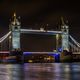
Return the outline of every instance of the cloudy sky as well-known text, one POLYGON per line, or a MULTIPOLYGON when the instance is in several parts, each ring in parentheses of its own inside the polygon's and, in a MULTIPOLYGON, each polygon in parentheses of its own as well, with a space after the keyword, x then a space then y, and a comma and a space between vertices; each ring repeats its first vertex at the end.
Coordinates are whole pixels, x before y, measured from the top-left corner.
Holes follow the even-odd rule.
POLYGON ((68 21, 67 25, 68 24, 70 28, 70 34, 80 42, 80 37, 79 39, 80 33, 80 3, 74 0, 73 1, 69 0, 0 0, 0 36, 1 36, 8 32, 8 28, 9 30, 8 26, 10 22, 10 18, 11 18, 14 12, 16 12, 18 17, 19 15, 21 18, 21 24, 22 26, 20 27, 25 28, 40 28, 42 26, 46 26, 46 24, 48 24, 50 25, 46 28, 50 29, 54 29, 59 27, 60 25, 60 18, 62 15, 66 23, 66 21, 68 21))

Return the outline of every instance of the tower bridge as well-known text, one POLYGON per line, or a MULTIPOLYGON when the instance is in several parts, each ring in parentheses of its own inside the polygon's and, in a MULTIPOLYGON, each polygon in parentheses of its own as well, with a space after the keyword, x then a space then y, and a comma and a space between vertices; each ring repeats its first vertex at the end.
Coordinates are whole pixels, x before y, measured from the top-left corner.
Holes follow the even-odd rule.
POLYGON ((20 39, 21 33, 30 34, 30 33, 33 34, 42 34, 51 35, 55 35, 56 37, 56 50, 58 53, 59 43, 58 45, 59 39, 59 35, 61 35, 61 45, 60 43, 61 47, 61 52, 63 52, 65 50, 75 52, 75 51, 78 52, 80 51, 80 43, 77 42, 69 33, 69 26, 65 24, 63 18, 61 18, 62 22, 61 29, 62 30, 58 31, 45 30, 42 28, 39 29, 41 30, 33 29, 22 29, 21 27, 21 23, 18 19, 15 13, 14 14, 12 21, 10 23, 9 28, 9 32, 7 34, 0 38, 0 43, 4 43, 2 42, 7 38, 9 38, 9 42, 10 48, 9 46, 10 49, 9 50, 21 49, 20 39))

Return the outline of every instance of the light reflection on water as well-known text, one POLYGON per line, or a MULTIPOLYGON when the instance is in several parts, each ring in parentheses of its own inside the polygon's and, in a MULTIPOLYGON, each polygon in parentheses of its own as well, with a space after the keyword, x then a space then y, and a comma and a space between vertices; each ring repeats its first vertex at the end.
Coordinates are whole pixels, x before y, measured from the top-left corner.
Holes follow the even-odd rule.
POLYGON ((80 63, 27 63, 25 64, 0 64, 0 80, 80 80, 80 63))

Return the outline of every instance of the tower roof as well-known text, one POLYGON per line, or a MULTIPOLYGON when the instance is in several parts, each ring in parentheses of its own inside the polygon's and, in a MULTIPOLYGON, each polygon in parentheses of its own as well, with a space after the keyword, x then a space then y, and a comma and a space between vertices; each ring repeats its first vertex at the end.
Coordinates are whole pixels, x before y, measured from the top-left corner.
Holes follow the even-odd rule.
POLYGON ((14 25, 17 24, 15 25, 20 25, 20 23, 18 19, 17 20, 16 12, 13 13, 15 14, 13 14, 11 23, 14 25))
POLYGON ((13 18, 14 22, 15 22, 17 18, 16 17, 16 13, 14 11, 13 18))
POLYGON ((63 17, 61 15, 61 24, 64 25, 65 25, 65 23, 63 17))
POLYGON ((14 16, 15 18, 16 14, 14 11, 14 16))

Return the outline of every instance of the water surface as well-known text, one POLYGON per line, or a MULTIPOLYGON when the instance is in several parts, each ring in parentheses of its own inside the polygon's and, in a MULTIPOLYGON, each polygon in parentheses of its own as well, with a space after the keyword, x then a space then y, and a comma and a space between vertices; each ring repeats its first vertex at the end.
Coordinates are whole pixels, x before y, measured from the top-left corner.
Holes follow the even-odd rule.
POLYGON ((24 64, 0 64, 0 80, 80 80, 80 63, 26 63, 24 64))

